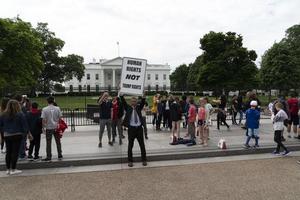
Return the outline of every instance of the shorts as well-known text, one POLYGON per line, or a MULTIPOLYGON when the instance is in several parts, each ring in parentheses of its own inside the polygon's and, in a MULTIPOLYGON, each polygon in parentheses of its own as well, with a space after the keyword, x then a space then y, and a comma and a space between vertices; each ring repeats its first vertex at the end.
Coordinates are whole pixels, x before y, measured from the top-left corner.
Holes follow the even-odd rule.
POLYGON ((299 125, 299 116, 297 115, 291 115, 289 120, 288 124, 291 125, 293 124, 294 126, 299 125))
POLYGON ((204 120, 198 120, 198 126, 202 126, 206 125, 206 121, 204 120))

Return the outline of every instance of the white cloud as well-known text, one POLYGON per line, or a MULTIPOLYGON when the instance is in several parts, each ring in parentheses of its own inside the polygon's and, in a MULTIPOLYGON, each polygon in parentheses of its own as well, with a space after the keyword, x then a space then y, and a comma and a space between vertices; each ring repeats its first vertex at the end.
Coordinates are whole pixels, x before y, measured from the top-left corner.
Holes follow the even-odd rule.
POLYGON ((112 58, 118 55, 116 42, 120 41, 121 56, 127 56, 147 58, 150 63, 169 63, 174 68, 180 64, 193 62, 196 56, 200 54, 199 39, 206 33, 210 31, 233 31, 243 35, 245 46, 256 51, 260 57, 275 41, 279 41, 284 35, 284 30, 293 25, 299 23, 300 15, 299 11, 300 1, 296 0, 288 0, 284 1, 276 0, 245 0, 166 0, 162 1, 156 0, 52 0, 45 1, 31 0, 24 1, 19 0, 10 0, 1 3, 0 12, 0 17, 10 18, 19 15, 23 19, 30 22, 34 25, 38 22, 48 22, 50 29, 66 42, 63 54, 75 53, 84 56, 86 63, 95 58, 112 58))

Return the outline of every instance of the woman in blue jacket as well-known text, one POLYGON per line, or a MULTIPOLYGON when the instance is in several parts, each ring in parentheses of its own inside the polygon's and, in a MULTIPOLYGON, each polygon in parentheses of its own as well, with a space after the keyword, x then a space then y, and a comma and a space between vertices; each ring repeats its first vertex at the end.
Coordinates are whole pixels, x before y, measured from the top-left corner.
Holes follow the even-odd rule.
POLYGON ((18 101, 14 100, 9 100, 9 101, 6 108, 0 117, 0 129, 4 134, 4 138, 6 146, 6 158, 7 174, 10 175, 18 174, 22 172, 22 171, 16 169, 19 151, 23 135, 28 133, 29 129, 28 130, 28 125, 24 114, 22 113, 20 105, 18 101))

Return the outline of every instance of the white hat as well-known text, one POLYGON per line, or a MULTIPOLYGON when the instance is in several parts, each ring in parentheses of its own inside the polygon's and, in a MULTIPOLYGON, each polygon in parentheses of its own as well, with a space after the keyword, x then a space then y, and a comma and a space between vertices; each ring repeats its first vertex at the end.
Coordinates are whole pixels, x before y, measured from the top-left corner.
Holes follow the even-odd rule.
POLYGON ((254 100, 250 102, 250 106, 257 106, 258 105, 257 101, 254 100))

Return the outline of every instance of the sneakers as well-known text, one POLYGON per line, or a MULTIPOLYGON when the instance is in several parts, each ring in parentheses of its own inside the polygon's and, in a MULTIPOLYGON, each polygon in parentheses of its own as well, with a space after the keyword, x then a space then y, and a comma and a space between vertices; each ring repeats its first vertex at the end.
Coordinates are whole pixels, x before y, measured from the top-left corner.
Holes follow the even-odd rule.
POLYGON ((280 156, 281 154, 277 151, 275 150, 271 153, 276 156, 280 156))
POLYGON ((20 170, 15 169, 10 171, 10 175, 16 175, 22 173, 22 171, 20 170))
POLYGON ((244 144, 244 147, 247 149, 251 148, 250 147, 250 145, 248 144, 244 144))
POLYGON ((51 162, 51 158, 44 158, 46 159, 42 159, 42 161, 47 162, 51 162))
POLYGON ((113 146, 113 142, 109 142, 107 143, 111 146, 113 146))
POLYGON ((300 164, 300 160, 298 160, 297 163, 300 164))
POLYGON ((133 167, 133 163, 131 162, 129 162, 128 165, 128 167, 133 167))
POLYGON ((102 143, 100 142, 99 141, 98 148, 102 148, 102 143))
POLYGON ((252 146, 255 148, 259 148, 260 147, 257 143, 257 145, 252 146))
POLYGON ((287 150, 288 151, 285 151, 281 154, 284 156, 289 156, 287 155, 291 154, 291 152, 287 150))
POLYGON ((7 171, 6 169, 6 174, 9 175, 10 175, 10 169, 8 169, 7 171))
POLYGON ((119 141, 119 145, 122 145, 123 143, 121 139, 119 141))
POLYGON ((39 160, 43 157, 40 156, 36 156, 33 158, 34 160, 35 161, 39 160))
POLYGON ((63 158, 63 156, 61 154, 59 157, 58 155, 58 160, 60 160, 60 162, 63 158))
POLYGON ((289 138, 292 138, 291 135, 286 136, 289 138))
POLYGON ((147 161, 143 161, 142 164, 143 166, 147 166, 147 161))
POLYGON ((1 152, 3 154, 7 153, 6 152, 6 151, 2 149, 1 152))
POLYGON ((145 139, 148 140, 148 136, 145 136, 145 139))

